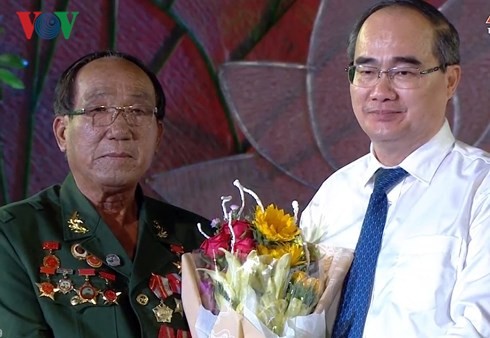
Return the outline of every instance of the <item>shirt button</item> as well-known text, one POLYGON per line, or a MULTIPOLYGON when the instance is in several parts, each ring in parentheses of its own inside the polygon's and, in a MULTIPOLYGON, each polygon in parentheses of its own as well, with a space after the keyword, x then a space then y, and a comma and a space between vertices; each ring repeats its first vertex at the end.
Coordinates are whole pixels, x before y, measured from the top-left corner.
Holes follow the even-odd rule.
POLYGON ((139 294, 138 296, 137 294, 136 300, 139 304, 144 306, 145 305, 148 303, 149 299, 147 295, 143 294, 139 294))

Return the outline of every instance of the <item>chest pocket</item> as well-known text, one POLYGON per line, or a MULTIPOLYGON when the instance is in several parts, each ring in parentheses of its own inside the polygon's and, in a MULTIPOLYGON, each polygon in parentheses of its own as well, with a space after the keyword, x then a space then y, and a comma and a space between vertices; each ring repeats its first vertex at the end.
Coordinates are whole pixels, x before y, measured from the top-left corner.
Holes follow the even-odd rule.
POLYGON ((406 240, 400 249, 393 273, 392 301, 397 306, 413 312, 432 310, 437 307, 447 309, 450 301, 450 297, 456 281, 458 263, 462 242, 460 238, 445 236, 422 236, 406 240))

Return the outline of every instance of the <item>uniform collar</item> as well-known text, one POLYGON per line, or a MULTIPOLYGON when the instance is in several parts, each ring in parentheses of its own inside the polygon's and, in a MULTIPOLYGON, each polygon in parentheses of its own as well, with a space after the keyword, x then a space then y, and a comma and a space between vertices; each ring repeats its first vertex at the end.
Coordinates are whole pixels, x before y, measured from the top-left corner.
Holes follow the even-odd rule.
POLYGON ((102 221, 97 211, 88 199, 81 193, 76 184, 73 175, 70 173, 66 178, 61 187, 60 194, 60 200, 62 216, 62 221, 64 240, 67 241, 79 241, 94 236, 102 221))
POLYGON ((68 242, 78 243, 86 250, 103 260, 109 254, 115 254, 122 258, 122 265, 113 269, 131 278, 131 283, 137 284, 148 278, 151 273, 158 273, 169 270, 167 265, 173 263, 176 257, 172 252, 172 246, 179 247, 184 239, 177 237, 173 221, 167 222, 172 212, 171 206, 144 197, 141 187, 136 188, 136 197, 139 207, 138 241, 134 261, 130 259, 110 229, 99 215, 97 211, 91 203, 79 190, 71 172, 62 184, 60 194, 64 240, 68 242))

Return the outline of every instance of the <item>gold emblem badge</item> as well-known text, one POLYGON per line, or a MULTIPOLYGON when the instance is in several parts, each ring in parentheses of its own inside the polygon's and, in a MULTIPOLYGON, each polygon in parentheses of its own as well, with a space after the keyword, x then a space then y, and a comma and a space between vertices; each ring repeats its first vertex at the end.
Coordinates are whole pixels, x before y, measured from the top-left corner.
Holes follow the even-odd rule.
POLYGON ((144 294, 140 294, 136 297, 136 301, 139 302, 137 303, 143 306, 147 305, 147 304, 149 300, 148 296, 144 294))
POLYGON ((69 229, 73 232, 79 234, 84 234, 90 231, 84 226, 84 224, 83 220, 81 220, 77 211, 75 211, 68 221, 67 221, 69 229))
POLYGON ((173 310, 169 307, 164 304, 165 303, 160 303, 159 305, 152 309, 156 318, 157 322, 164 323, 170 323, 172 318, 173 310))
POLYGON ((153 222, 153 227, 155 228, 156 232, 156 236, 159 238, 166 238, 168 237, 168 233, 164 229, 155 219, 153 222))

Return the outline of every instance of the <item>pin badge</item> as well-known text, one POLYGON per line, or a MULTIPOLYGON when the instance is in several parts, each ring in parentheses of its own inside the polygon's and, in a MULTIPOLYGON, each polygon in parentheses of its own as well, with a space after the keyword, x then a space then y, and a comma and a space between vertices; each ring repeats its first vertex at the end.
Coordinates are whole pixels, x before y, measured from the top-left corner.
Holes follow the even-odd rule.
POLYGON ((116 267, 121 265, 121 261, 119 256, 115 254, 108 254, 105 259, 107 264, 112 267, 116 267))
POLYGON ((148 304, 149 299, 147 295, 143 294, 139 294, 138 296, 137 294, 136 300, 140 305, 144 306, 148 304))

